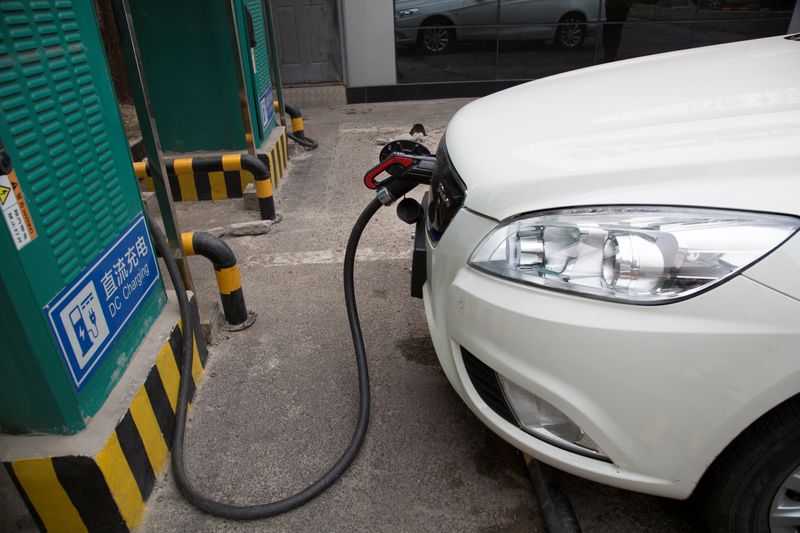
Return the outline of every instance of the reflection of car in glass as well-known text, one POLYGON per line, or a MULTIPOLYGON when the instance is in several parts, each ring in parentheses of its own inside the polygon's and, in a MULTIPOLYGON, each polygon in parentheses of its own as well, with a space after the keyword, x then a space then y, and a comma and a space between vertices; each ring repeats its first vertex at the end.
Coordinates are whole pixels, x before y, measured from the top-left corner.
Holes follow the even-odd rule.
POLYGON ((456 41, 494 40, 497 35, 502 39, 519 39, 552 40, 557 47, 565 49, 579 48, 587 35, 587 21, 598 20, 600 0, 501 0, 498 19, 498 2, 490 0, 395 0, 395 29, 397 44, 401 46, 416 46, 425 53, 436 54, 450 50, 456 41))
POLYGON ((438 358, 452 386, 477 417, 514 446, 551 465, 586 478, 622 488, 679 499, 695 494, 714 531, 796 532, 800 526, 800 179, 800 34, 795 39, 777 37, 658 55, 603 65, 530 82, 468 104, 449 122, 417 232, 426 236, 425 313, 438 358))

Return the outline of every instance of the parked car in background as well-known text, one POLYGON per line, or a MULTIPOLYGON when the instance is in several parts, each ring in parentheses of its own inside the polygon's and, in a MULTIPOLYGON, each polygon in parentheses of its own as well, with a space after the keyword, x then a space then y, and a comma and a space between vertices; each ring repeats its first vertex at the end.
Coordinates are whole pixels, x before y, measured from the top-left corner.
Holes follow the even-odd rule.
POLYGON ((440 54, 451 50, 456 42, 494 40, 498 31, 500 39, 552 40, 556 47, 564 49, 574 49, 581 46, 588 32, 587 21, 597 21, 600 14, 601 5, 599 0, 503 0, 499 2, 488 0, 395 0, 395 33, 398 46, 416 46, 420 51, 430 54, 440 54))
POLYGON ((429 327, 442 369, 461 398, 487 426, 516 447, 549 464, 573 474, 621 488, 678 499, 694 496, 713 531, 797 532, 800 524, 800 128, 800 35, 764 39, 682 51, 607 64, 529 82, 468 104, 452 118, 437 155, 437 169, 424 202, 427 270, 422 290, 429 327))

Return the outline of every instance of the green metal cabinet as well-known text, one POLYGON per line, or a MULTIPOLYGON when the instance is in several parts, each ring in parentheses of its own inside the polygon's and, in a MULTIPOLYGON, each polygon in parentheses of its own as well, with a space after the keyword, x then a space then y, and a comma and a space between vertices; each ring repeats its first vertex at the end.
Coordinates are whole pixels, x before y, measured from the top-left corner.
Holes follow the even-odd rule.
POLYGON ((0 3, 0 137, 15 174, 0 175, 0 199, 4 215, 0 227, 0 433, 42 432, 68 434, 80 431, 103 404, 167 299, 157 271, 147 270, 147 292, 140 291, 144 265, 155 265, 152 247, 142 219, 142 205, 91 1, 85 0, 36 0, 15 2, 5 0, 0 3), (126 316, 102 308, 99 298, 91 299, 91 291, 102 293, 118 294, 126 316), (131 251, 117 281, 100 276, 112 272, 111 261, 131 251), (21 213, 32 226, 26 237, 18 219, 21 213), (65 353, 83 356, 74 369, 65 353), (66 338, 64 323, 73 328, 66 338))
MULTIPOLYGON (((219 151, 245 150, 247 146, 238 89, 236 62, 240 61, 233 46, 232 29, 228 22, 228 0, 138 0, 130 5, 141 53, 144 72, 163 150, 170 152, 219 151)), ((256 148, 266 139, 274 127, 269 61, 261 0, 234 0, 250 115, 256 148), (248 35, 249 18, 251 20, 256 44, 253 62, 251 58, 248 35), (260 104, 259 99, 269 102, 267 107, 260 104)))

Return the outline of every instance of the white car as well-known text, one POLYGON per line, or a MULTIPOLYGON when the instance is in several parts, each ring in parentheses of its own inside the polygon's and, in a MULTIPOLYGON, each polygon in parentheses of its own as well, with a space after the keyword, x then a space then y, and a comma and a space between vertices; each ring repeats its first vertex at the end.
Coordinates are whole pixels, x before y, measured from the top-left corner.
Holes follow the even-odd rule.
POLYGON ((395 0, 395 38, 398 46, 417 46, 420 51, 430 54, 438 54, 450 51, 456 42, 479 41, 493 41, 498 37, 502 40, 552 40, 556 48, 573 49, 580 47, 589 32, 587 21, 597 22, 602 14, 600 0, 499 0, 457 0, 395 0))
POLYGON ((800 234, 800 37, 792 35, 676 52, 589 68, 527 83, 473 102, 454 115, 437 155, 437 167, 424 207, 426 278, 422 291, 428 323, 441 366, 460 397, 487 426, 516 447, 561 470, 616 487, 678 499, 696 495, 713 528, 726 531, 797 531, 800 521, 800 234))

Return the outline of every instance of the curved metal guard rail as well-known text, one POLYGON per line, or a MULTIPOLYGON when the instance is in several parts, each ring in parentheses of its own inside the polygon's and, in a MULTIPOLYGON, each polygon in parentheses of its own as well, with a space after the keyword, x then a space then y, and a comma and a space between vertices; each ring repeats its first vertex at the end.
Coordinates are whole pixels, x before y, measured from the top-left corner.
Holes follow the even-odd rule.
POLYGON ((225 329, 232 331, 245 329, 252 325, 256 318, 256 314, 248 312, 245 303, 237 261, 235 255, 229 246, 221 239, 204 232, 185 232, 181 234, 183 250, 186 256, 200 255, 210 260, 213 264, 225 319, 227 323, 225 329))
MULTIPOLYGON (((269 169, 266 164, 256 157, 251 155, 235 154, 225 154, 221 155, 166 159, 165 163, 168 174, 190 174, 234 170, 238 171, 245 170, 253 174, 261 219, 275 221, 277 217, 269 169)), ((134 167, 136 178, 144 178, 151 175, 147 162, 135 162, 134 167)))
MULTIPOLYGON (((296 106, 290 103, 284 102, 284 107, 287 114, 291 117, 292 129, 292 133, 287 135, 293 140, 303 147, 311 149, 317 148, 318 144, 315 140, 305 136, 303 116, 301 110, 296 106)), ((278 100, 273 102, 276 113, 280 113, 280 108, 278 100)))

